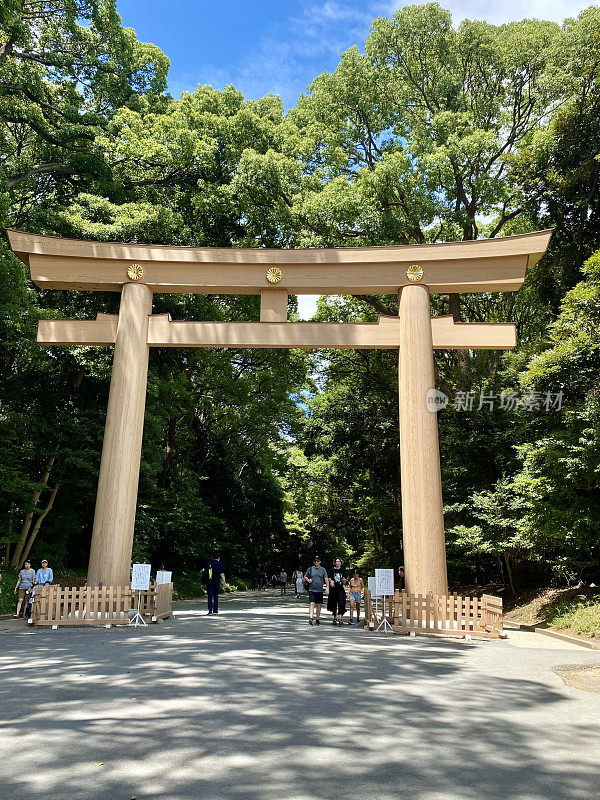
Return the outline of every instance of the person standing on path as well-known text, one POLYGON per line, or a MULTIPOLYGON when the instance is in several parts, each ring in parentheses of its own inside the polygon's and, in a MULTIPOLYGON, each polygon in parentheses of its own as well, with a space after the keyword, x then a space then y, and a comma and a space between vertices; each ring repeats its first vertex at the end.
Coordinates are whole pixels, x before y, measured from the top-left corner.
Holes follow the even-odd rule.
POLYGON ((295 597, 298 599, 304 590, 304 576, 301 568, 297 568, 294 572, 292 576, 292 580, 294 584, 295 588, 295 597))
POLYGON ((398 569, 399 583, 399 590, 401 591, 405 591, 406 589, 405 570, 404 566, 400 566, 398 569))
POLYGON ((329 596, 327 605, 327 609, 333 613, 332 625, 343 625, 342 618, 346 610, 346 596, 345 585, 347 582, 347 577, 340 558, 336 558, 333 567, 330 571, 328 576, 329 586, 329 596))
POLYGON ((323 601, 323 592, 328 593, 328 583, 327 572, 321 565, 321 560, 319 556, 314 556, 313 565, 307 571, 305 577, 309 592, 309 625, 315 624, 320 625, 320 620, 321 608, 323 601))
POLYGON ((354 610, 356 609, 357 624, 360 620, 360 612, 361 598, 364 587, 364 583, 360 576, 357 568, 355 568, 352 576, 349 581, 350 618, 349 620, 349 624, 353 624, 353 620, 354 610))
POLYGON ((36 574, 29 561, 26 561, 23 569, 19 572, 17 581, 14 592, 16 595, 18 589, 18 602, 15 617, 20 617, 21 607, 24 606, 24 615, 26 614, 28 605, 29 595, 35 582, 36 574))
POLYGON ((214 558, 207 563, 204 569, 204 573, 203 580, 207 587, 208 605, 208 615, 218 614, 218 603, 219 589, 221 582, 224 589, 226 586, 226 581, 223 567, 220 561, 220 554, 216 554, 214 558))
POLYGON ((287 573, 284 568, 282 568, 279 576, 280 586, 280 595, 286 595, 287 581, 288 578, 287 573))

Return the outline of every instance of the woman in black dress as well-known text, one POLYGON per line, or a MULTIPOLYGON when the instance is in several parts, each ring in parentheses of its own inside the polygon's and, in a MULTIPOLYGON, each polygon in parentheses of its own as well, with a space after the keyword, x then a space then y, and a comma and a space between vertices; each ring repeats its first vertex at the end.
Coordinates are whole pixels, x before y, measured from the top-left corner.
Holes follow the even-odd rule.
POLYGON ((334 616, 332 624, 336 624, 343 625, 342 617, 346 610, 346 594, 344 586, 347 582, 347 576, 340 558, 336 558, 332 569, 328 572, 329 588, 329 594, 327 604, 327 609, 332 612, 334 616))

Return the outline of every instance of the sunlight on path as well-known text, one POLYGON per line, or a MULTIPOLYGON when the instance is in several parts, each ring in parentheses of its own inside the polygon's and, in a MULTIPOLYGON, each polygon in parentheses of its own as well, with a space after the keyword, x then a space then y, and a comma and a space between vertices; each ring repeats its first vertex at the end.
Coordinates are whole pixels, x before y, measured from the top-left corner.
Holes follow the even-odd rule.
MULTIPOLYGON (((399 800, 589 800, 596 796, 600 753, 600 696, 566 686, 552 668, 565 662, 565 651, 550 639, 551 648, 534 649, 528 639, 485 642, 370 634, 353 626, 333 627, 327 613, 320 628, 307 626, 307 599, 248 592, 223 597, 220 615, 207 618, 204 603, 178 603, 176 618, 146 629, 27 629, 17 622, 2 633, 0 656, 0 761, 2 772, 1 800, 129 800, 134 795, 140 800, 332 800, 399 800)), ((570 665, 598 666, 600 654, 579 647, 567 653, 570 665)))
MULTIPOLYGON (((507 643, 512 646, 517 647, 556 650, 570 650, 579 651, 587 649, 584 646, 539 634, 532 631, 516 630, 507 630, 507 643)), ((600 652, 597 652, 597 657, 600 662, 600 652)))

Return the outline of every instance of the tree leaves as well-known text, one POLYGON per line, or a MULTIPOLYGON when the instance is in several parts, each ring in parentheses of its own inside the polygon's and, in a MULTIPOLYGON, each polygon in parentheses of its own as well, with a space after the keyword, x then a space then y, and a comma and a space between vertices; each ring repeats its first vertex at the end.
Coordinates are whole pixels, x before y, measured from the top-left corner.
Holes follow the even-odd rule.
MULTIPOLYGON (((6 226, 77 238, 223 247, 321 247, 422 243, 518 233, 554 225, 551 251, 531 273, 519 295, 433 296, 431 309, 473 321, 515 321, 520 343, 514 354, 437 352, 438 385, 446 392, 569 389, 564 414, 442 412, 439 419, 451 570, 463 579, 496 577, 500 557, 510 573, 524 557, 551 565, 560 576, 596 565, 598 441, 598 259, 581 266, 600 243, 598 209, 599 11, 591 8, 564 25, 530 20, 499 26, 467 19, 454 28, 450 13, 435 3, 403 8, 392 17, 375 19, 364 49, 349 47, 333 72, 318 76, 289 113, 273 95, 248 102, 232 85, 219 92, 205 85, 176 99, 164 93, 168 58, 121 25, 113 0, 59 0, 49 3, 7 0, 0 9, 0 213, 6 226)), ((222 548, 235 572, 305 555, 309 547, 359 560, 363 566, 401 561, 396 358, 389 352, 188 351, 163 349, 151 352, 135 554, 195 567, 213 546, 222 548)), ((100 348, 38 348, 34 332, 39 317, 88 319, 119 308, 116 294, 38 292, 5 246, 0 253, 0 322, 2 333, 0 407, 0 538, 15 541, 43 467, 52 455, 61 488, 40 539, 58 560, 86 563, 112 353, 100 348)), ((258 297, 156 295, 153 310, 183 320, 258 320, 258 297)), ((396 313, 396 297, 321 298, 317 317, 324 321, 373 321, 379 313, 396 313)))

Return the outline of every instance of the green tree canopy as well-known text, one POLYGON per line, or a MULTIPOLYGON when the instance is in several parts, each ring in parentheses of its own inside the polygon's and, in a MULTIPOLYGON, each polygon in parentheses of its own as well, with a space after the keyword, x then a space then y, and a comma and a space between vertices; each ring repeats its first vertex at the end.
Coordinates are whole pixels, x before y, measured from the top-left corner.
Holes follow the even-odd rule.
MULTIPOLYGON (((232 85, 219 92, 205 85, 176 99, 164 92, 169 59, 122 25, 113 0, 57 0, 50 3, 7 0, 0 10, 0 216, 5 226, 76 238, 233 247, 359 246, 474 239, 555 227, 550 253, 530 273, 520 293, 432 297, 432 311, 471 321, 515 321, 520 344, 515 352, 436 352, 437 382, 443 392, 564 392, 565 410, 543 413, 445 409, 439 420, 451 574, 457 580, 519 579, 520 572, 537 570, 536 579, 589 575, 597 568, 598 468, 596 257, 583 264, 600 246, 598 215, 599 10, 592 7, 562 26, 534 19, 500 26, 466 20, 457 26, 438 3, 407 7, 375 20, 365 46, 346 50, 335 70, 318 75, 294 108, 285 113, 278 97, 247 100, 232 85)), ((397 404, 397 358, 390 352, 185 351, 164 349, 151 354, 136 539, 137 555, 195 567, 212 546, 223 547, 235 571, 272 568, 318 547, 326 557, 337 551, 367 567, 401 561, 397 404)), ((43 292, 30 285, 22 264, 0 245, 0 537, 15 558, 19 545, 41 547, 63 563, 86 564, 112 355, 101 348, 38 348, 34 328, 39 317, 90 317, 117 310, 117 294, 43 292)), ((258 320, 258 297, 156 295, 153 309, 181 320, 258 320)), ((322 297, 316 318, 326 321, 373 321, 379 313, 396 313, 397 297, 322 297)))

